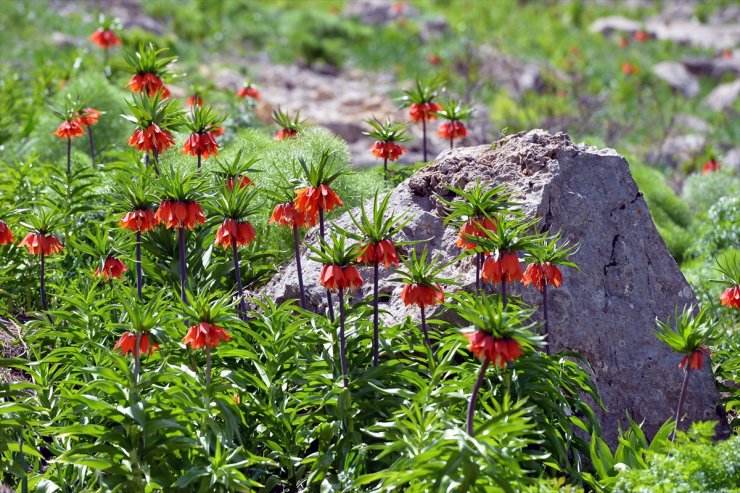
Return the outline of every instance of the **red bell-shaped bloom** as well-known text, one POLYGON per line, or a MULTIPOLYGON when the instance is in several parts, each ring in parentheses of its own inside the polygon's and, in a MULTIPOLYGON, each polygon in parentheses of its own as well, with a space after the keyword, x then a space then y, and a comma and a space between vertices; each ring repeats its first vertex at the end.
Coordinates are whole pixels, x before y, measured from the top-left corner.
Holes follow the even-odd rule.
POLYGON ((46 256, 58 253, 63 250, 63 246, 55 235, 50 235, 46 236, 40 233, 28 233, 19 245, 27 247, 29 253, 33 255, 42 255, 46 256))
POLYGON ((470 343, 470 351, 481 361, 485 358, 497 367, 504 368, 508 362, 516 361, 523 353, 521 347, 517 340, 512 338, 496 338, 484 331, 476 330, 477 331, 463 333, 470 343))
POLYGON ((201 134, 197 133, 192 133, 185 142, 183 148, 183 153, 187 155, 197 156, 199 153, 205 159, 212 155, 217 155, 218 153, 219 147, 212 132, 206 132, 201 134))
POLYGON ((703 368, 703 364, 704 356, 709 356, 710 352, 707 348, 699 347, 691 353, 687 355, 685 355, 679 365, 679 368, 684 368, 688 363, 688 369, 695 370, 700 370, 703 368))
POLYGON ((413 122, 428 121, 436 119, 436 115, 434 113, 439 111, 443 108, 438 104, 434 102, 427 102, 425 103, 412 103, 409 107, 409 117, 413 122))
POLYGON ((405 153, 405 149, 400 145, 394 142, 387 142, 377 141, 372 144, 371 149, 370 149, 374 156, 391 161, 395 161, 402 155, 405 153))
POLYGON ((168 99, 171 95, 169 90, 160 77, 153 73, 148 72, 141 74, 138 73, 133 75, 125 87, 129 88, 134 92, 146 92, 151 98, 159 91, 162 99, 168 99))
MULTIPOLYGON (((114 350, 121 350, 122 355, 133 354, 136 349, 136 334, 128 332, 121 336, 114 346, 114 350)), ((140 338, 138 351, 140 356, 143 355, 151 355, 154 351, 159 349, 159 344, 156 342, 150 345, 150 336, 146 333, 142 333, 140 338)))
POLYGON ((430 285, 406 284, 403 289, 400 296, 405 305, 415 304, 421 308, 429 306, 433 306, 439 303, 444 304, 444 292, 439 284, 430 285))
POLYGON ((184 343, 194 349, 209 347, 216 347, 223 341, 228 341, 231 337, 223 328, 206 322, 202 322, 190 327, 183 340, 184 343))
MULTIPOLYGON (((114 257, 108 257, 104 262, 102 272, 102 276, 105 281, 115 278, 121 278, 122 274, 127 271, 127 268, 121 260, 114 257)), ((94 273, 96 277, 101 277, 101 269, 99 264, 94 273)))
POLYGON ((5 245, 14 242, 14 238, 11 231, 8 226, 4 221, 0 221, 0 245, 5 245))
POLYGON ((320 284, 330 291, 337 291, 341 288, 342 289, 351 291, 360 288, 364 282, 359 272, 355 267, 350 265, 346 266, 327 264, 322 267, 319 280, 320 284))
POLYGON ((296 208, 299 212, 304 212, 308 214, 317 214, 321 210, 329 212, 336 207, 341 207, 343 204, 337 193, 329 186, 323 184, 317 187, 310 186, 296 191, 296 197, 294 201, 296 208))
POLYGON ((252 86, 246 86, 241 88, 237 92, 237 96, 240 98, 246 98, 248 97, 258 101, 261 97, 260 92, 252 86))
POLYGON ((99 29, 91 34, 90 39, 92 41, 99 46, 105 49, 115 46, 120 45, 121 41, 117 35, 112 31, 108 29, 99 29))
POLYGON ((276 223, 283 226, 311 227, 316 225, 318 221, 318 213, 308 214, 304 212, 299 212, 294 203, 289 202, 276 205, 269 220, 270 223, 276 223))
POLYGON ((61 138, 68 139, 73 139, 80 136, 84 135, 84 130, 78 121, 65 121, 60 124, 54 134, 61 138))
POLYGON ((190 106, 203 106, 203 99, 200 95, 196 94, 189 96, 187 100, 187 105, 190 106))
POLYGON ((620 67, 622 72, 626 75, 634 75, 638 73, 639 69, 637 65, 632 64, 628 62, 623 62, 620 67))
POLYGON ((217 231, 215 243, 225 249, 232 247, 234 242, 236 242, 237 247, 244 246, 255 240, 256 236, 255 230, 251 223, 246 221, 240 222, 230 219, 226 219, 219 227, 217 231))
POLYGON ((211 131, 212 135, 217 137, 220 136, 224 135, 225 131, 225 127, 221 126, 216 126, 211 131))
POLYGON ((102 112, 96 109, 92 108, 86 108, 81 110, 77 117, 75 121, 82 126, 89 126, 98 123, 99 116, 102 115, 102 112))
POLYGON ((240 176, 238 177, 232 177, 227 179, 226 183, 226 187, 231 191, 233 189, 235 182, 238 182, 240 190, 252 184, 252 180, 246 176, 240 176))
POLYGON ((528 265, 523 274, 522 281, 525 286, 532 285, 543 292, 545 283, 556 288, 562 285, 562 275, 558 267, 548 262, 541 264, 532 264, 528 265))
POLYGON ((456 139, 466 137, 468 134, 467 129, 461 121, 449 121, 441 124, 437 132, 437 136, 449 139, 456 139))
POLYGON ((175 143, 173 136, 168 130, 162 130, 157 124, 151 124, 144 130, 136 129, 129 140, 128 144, 137 148, 138 150, 146 152, 155 151, 160 154, 175 143))
POLYGON ((166 200, 161 203, 159 208, 156 213, 156 217, 159 222, 164 223, 165 227, 172 229, 183 227, 187 229, 194 229, 199 222, 201 224, 205 222, 205 217, 199 204, 194 201, 178 201, 166 200))
POLYGON ((707 174, 717 171, 721 168, 721 164, 717 161, 713 159, 711 159, 705 163, 702 167, 702 174, 706 175, 707 174))
POLYGON ((374 264, 377 260, 378 264, 383 264, 387 267, 400 264, 395 246, 392 240, 388 239, 384 239, 375 244, 370 243, 364 246, 361 254, 356 261, 359 263, 369 265, 374 264))
POLYGON ((284 129, 281 129, 275 134, 274 139, 278 141, 293 137, 294 137, 298 134, 297 130, 292 129, 288 129, 282 128, 284 129))
POLYGON ((482 280, 497 284, 503 280, 507 283, 511 283, 517 280, 522 280, 523 275, 517 253, 512 252, 503 252, 498 259, 491 255, 484 260, 482 271, 482 280))
POLYGON ((720 298, 721 304, 730 308, 740 308, 740 286, 736 285, 728 288, 723 292, 720 298))
POLYGON ((141 209, 128 212, 122 218, 119 223, 121 227, 134 231, 139 231, 143 232, 151 230, 155 228, 157 224, 157 221, 155 211, 150 209, 141 209))
POLYGON ((456 243, 456 246, 469 250, 477 247, 477 245, 469 240, 466 236, 467 235, 479 237, 489 237, 484 231, 496 232, 497 230, 495 222, 487 218, 483 217, 483 218, 470 219, 462 226, 458 235, 456 243))

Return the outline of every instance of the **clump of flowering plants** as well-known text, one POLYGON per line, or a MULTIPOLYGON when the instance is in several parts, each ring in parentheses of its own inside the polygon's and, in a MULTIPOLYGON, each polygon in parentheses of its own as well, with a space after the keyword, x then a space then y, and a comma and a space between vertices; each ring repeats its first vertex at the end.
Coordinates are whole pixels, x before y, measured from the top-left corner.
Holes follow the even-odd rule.
POLYGON ((100 116, 104 113, 94 108, 86 107, 79 111, 76 122, 82 126, 87 128, 89 138, 90 154, 92 164, 95 165, 95 149, 92 125, 96 125, 100 116))
POLYGON ((219 146, 216 140, 216 131, 221 125, 225 119, 225 116, 221 114, 212 106, 194 105, 191 109, 189 117, 185 123, 186 128, 189 130, 190 134, 183 146, 183 153, 197 157, 197 166, 200 171, 202 160, 218 154, 219 146))
POLYGON ((372 145, 370 149, 374 156, 383 159, 384 179, 387 179, 388 172, 387 165, 388 161, 395 161, 406 152, 406 149, 399 144, 411 140, 406 134, 409 126, 408 122, 393 122, 388 116, 385 121, 381 121, 374 117, 365 121, 373 130, 362 133, 371 137, 376 140, 372 145))
POLYGON ((60 220, 59 214, 47 208, 42 208, 29 217, 27 223, 22 223, 22 225, 30 230, 30 231, 18 245, 27 248, 29 254, 39 256, 40 262, 40 289, 41 305, 44 310, 48 310, 46 287, 46 266, 45 261, 46 257, 57 254, 63 251, 64 247, 57 236, 53 232, 60 220))
POLYGON ((54 132, 55 135, 61 139, 65 139, 67 144, 67 176, 71 175, 71 141, 76 138, 84 135, 84 130, 83 126, 79 120, 79 116, 82 109, 82 104, 68 95, 67 98, 65 108, 62 110, 52 108, 52 113, 62 121, 54 132))
POLYGON ((104 70, 106 75, 109 75, 108 70, 109 51, 112 47, 121 45, 121 41, 114 31, 121 28, 117 20, 100 14, 98 22, 98 28, 90 36, 90 40, 99 47, 103 49, 104 57, 104 70))
POLYGON ((450 144, 450 149, 454 149, 454 140, 463 138, 467 136, 468 132, 462 121, 470 117, 473 109, 463 106, 460 102, 451 100, 441 104, 441 109, 434 114, 446 121, 441 124, 437 132, 438 136, 449 140, 450 144))
POLYGON ((273 111, 272 116, 273 121, 281 128, 274 136, 274 140, 283 140, 297 136, 299 132, 305 127, 305 121, 300 118, 300 111, 297 111, 294 117, 291 117, 288 112, 283 112, 279 107, 273 111))
POLYGON ((711 319, 706 308, 697 312, 693 306, 688 306, 679 314, 677 309, 673 318, 673 328, 670 320, 663 322, 657 319, 658 329, 656 333, 658 338, 676 352, 685 355, 677 366, 684 371, 684 377, 679 396, 675 419, 676 424, 672 436, 672 441, 675 436, 675 432, 679 424, 688 387, 690 372, 694 370, 702 370, 704 358, 710 354, 707 345, 715 335, 717 325, 711 319))
POLYGON ((151 97, 160 92, 162 100, 170 98, 170 92, 164 81, 164 76, 167 71, 167 67, 176 60, 176 57, 167 57, 159 56, 168 50, 162 49, 156 49, 151 43, 140 45, 137 51, 133 52, 126 52, 125 58, 133 75, 126 85, 133 92, 142 92, 147 94, 151 97))
POLYGON ((260 170, 252 168, 260 159, 257 157, 242 159, 245 150, 240 149, 231 161, 222 162, 216 159, 217 167, 214 174, 222 180, 225 187, 230 190, 237 188, 241 189, 254 184, 249 175, 260 172, 260 170))
POLYGON ((729 286, 722 292, 720 299, 721 305, 731 309, 740 309, 740 253, 736 250, 730 250, 721 258, 717 259, 717 268, 722 274, 724 278, 718 282, 729 286))
POLYGON ((410 90, 405 90, 404 94, 400 100, 401 106, 409 109, 409 117, 412 122, 421 122, 423 131, 423 160, 427 162, 427 122, 436 119, 436 113, 443 108, 434 101, 438 95, 438 90, 442 84, 442 80, 438 78, 427 80, 422 80, 417 78, 414 83, 414 87, 410 90))
POLYGON ((537 349, 543 345, 543 337, 537 335, 532 331, 534 324, 530 321, 533 311, 522 307, 514 303, 504 303, 502 298, 496 295, 477 295, 461 292, 455 295, 455 301, 450 307, 463 319, 471 324, 463 333, 470 343, 470 350, 481 362, 480 372, 470 397, 467 416, 467 433, 473 437, 473 421, 477 396, 490 363, 502 370, 509 363, 515 361, 527 351, 537 349))
POLYGON ((109 235, 107 230, 100 229, 94 233, 87 233, 87 242, 80 242, 75 244, 76 250, 89 255, 96 260, 96 267, 92 272, 95 278, 101 279, 105 283, 111 283, 116 279, 121 279, 124 273, 128 270, 121 257, 115 241, 109 235))
POLYGON ((323 264, 318 282, 326 288, 327 292, 334 291, 338 293, 339 311, 339 337, 341 370, 345 388, 348 386, 345 329, 345 317, 344 294, 348 291, 355 291, 363 285, 363 279, 354 264, 357 260, 359 253, 356 245, 348 245, 344 234, 331 233, 331 244, 320 239, 320 248, 316 248, 311 245, 307 245, 313 254, 310 259, 323 264))
POLYGON ((160 324, 164 316, 163 296, 162 292, 157 296, 147 301, 135 297, 126 290, 120 292, 119 300, 124 309, 125 317, 123 323, 127 330, 120 337, 112 349, 121 351, 122 355, 132 354, 134 359, 134 366, 133 373, 135 382, 139 381, 142 355, 150 355, 155 351, 159 349, 159 345, 154 336, 153 330, 160 324))

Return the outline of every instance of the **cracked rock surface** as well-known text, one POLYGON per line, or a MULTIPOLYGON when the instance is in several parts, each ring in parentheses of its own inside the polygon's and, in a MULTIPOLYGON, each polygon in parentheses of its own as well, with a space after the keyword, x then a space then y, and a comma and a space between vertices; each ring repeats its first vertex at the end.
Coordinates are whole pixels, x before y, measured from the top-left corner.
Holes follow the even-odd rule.
MULTIPOLYGON (((465 187, 477 181, 507 185, 530 216, 541 217, 540 227, 563 231, 563 238, 580 245, 574 259, 581 270, 563 269, 563 287, 550 290, 550 341, 553 351, 572 350, 586 356, 607 411, 597 411, 608 441, 615 445, 618 421, 624 425, 626 412, 637 421, 645 420, 644 428, 649 437, 674 413, 682 378, 678 365, 681 359, 655 337, 656 317, 664 321, 678 307, 696 302, 693 292, 659 236, 646 205, 630 173, 627 161, 613 150, 576 145, 563 133, 551 134, 539 129, 504 137, 494 144, 443 151, 431 165, 402 182, 392 193, 390 206, 398 215, 405 210, 414 217, 402 232, 405 239, 420 240, 440 255, 443 262, 451 262, 461 251, 455 246, 456 230, 443 224, 443 209, 438 197, 453 198, 445 186, 465 187)), ((692 373, 685 413, 692 420, 717 420, 718 393, 708 368, 692 373)), ((391 271, 381 268, 380 292, 391 296, 383 303, 387 322, 399 321, 408 316, 418 318, 418 309, 404 307, 399 297, 402 286, 389 282, 391 271)), ((266 288, 265 296, 278 301, 298 295, 297 276, 292 263, 284 267, 266 288)), ((310 309, 325 311, 325 293, 317 284, 320 268, 304 251, 303 262, 310 309)), ((457 280, 460 286, 444 286, 447 292, 474 286, 475 268, 470 260, 454 263, 443 274, 457 280)), ((526 302, 539 306, 540 292, 518 286, 512 291, 523 295, 526 302)), ((362 297, 371 296, 371 269, 361 269, 366 282, 362 297)), ((344 227, 352 227, 347 212, 333 222, 344 227)), ((446 317, 439 309, 435 316, 446 317)))

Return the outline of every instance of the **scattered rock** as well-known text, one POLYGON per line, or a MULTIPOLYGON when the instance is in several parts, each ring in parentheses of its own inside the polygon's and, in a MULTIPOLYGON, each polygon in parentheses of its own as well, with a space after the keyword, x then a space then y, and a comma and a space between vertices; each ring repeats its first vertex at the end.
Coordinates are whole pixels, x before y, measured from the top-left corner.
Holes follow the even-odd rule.
POLYGON ((607 37, 611 37, 615 33, 623 33, 631 35, 640 30, 644 25, 638 21, 637 21, 620 16, 610 16, 595 20, 590 27, 590 32, 602 34, 607 37))
POLYGON ((698 95, 700 91, 699 81, 680 63, 676 62, 665 61, 657 64, 652 69, 655 75, 670 85, 674 89, 681 92, 688 97, 694 97, 698 95))
POLYGON ((424 43, 429 43, 439 39, 449 32, 449 23, 446 18, 440 16, 423 21, 419 27, 419 36, 424 43))
POLYGON ((659 156, 655 153, 651 153, 650 160, 666 162, 671 166, 675 166, 690 159, 703 152, 706 144, 706 136, 699 134, 692 133, 690 134, 669 135, 664 142, 659 156))
POLYGON ((690 73, 697 76, 706 76, 718 78, 723 76, 728 73, 733 74, 740 75, 740 53, 734 54, 728 58, 722 57, 711 58, 701 57, 686 57, 681 62, 690 73))
POLYGON ((740 147, 736 147, 726 152, 720 160, 720 162, 723 166, 736 171, 740 172, 740 147))
MULTIPOLYGON (((655 337, 655 318, 666 320, 676 308, 696 301, 691 289, 658 234, 647 207, 632 178, 626 160, 612 150, 572 144, 565 134, 552 135, 539 129, 506 137, 495 144, 444 151, 434 162, 399 185, 393 193, 390 208, 398 213, 407 212, 413 217, 401 235, 405 239, 420 240, 440 256, 440 262, 451 262, 460 252, 455 245, 456 231, 444 226, 437 194, 450 198, 445 185, 464 187, 478 180, 488 183, 505 184, 513 191, 528 215, 542 217, 542 227, 563 231, 564 238, 580 245, 574 259, 582 271, 564 269, 564 286, 551 292, 551 344, 554 350, 573 350, 587 357, 593 367, 593 377, 609 412, 597 411, 609 443, 616 444, 617 422, 623 422, 627 413, 637 421, 645 420, 645 432, 651 436, 672 413, 677 401, 682 378, 677 366, 680 358, 655 337)), ((691 380, 686 412, 691 420, 717 420, 717 392, 708 367, 691 380)), ((402 286, 390 282, 391 272, 381 269, 380 293, 391 294, 385 307, 388 322, 417 316, 417 310, 404 307, 398 298, 402 286)), ((297 295, 297 278, 292 263, 281 270, 265 289, 265 296, 278 301, 297 295)), ((325 292, 316 284, 321 266, 302 255, 310 309, 325 310, 325 292)), ((468 260, 453 263, 444 274, 461 282, 459 288, 447 286, 447 291, 474 286, 474 269, 468 260)), ((539 304, 539 293, 515 287, 529 303, 539 304)), ((352 227, 348 212, 335 221, 341 226, 352 227)), ((359 295, 369 297, 371 289, 368 283, 359 295)), ((315 240, 315 230, 308 239, 315 240)), ((369 279, 367 268, 362 274, 369 279)))
POLYGON ((52 43, 57 47, 61 48, 72 47, 77 47, 82 45, 79 39, 71 36, 67 34, 60 32, 53 32, 51 36, 52 43))
POLYGON ((521 98, 525 92, 530 91, 540 92, 545 88, 544 75, 549 72, 560 80, 567 81, 568 77, 564 73, 558 72, 543 64, 520 59, 507 55, 490 45, 481 45, 477 51, 477 56, 481 62, 478 74, 482 80, 487 80, 501 85, 511 93, 517 99, 521 98))
POLYGON ((704 120, 693 115, 685 114, 678 114, 675 118, 675 128, 694 133, 705 135, 711 132, 712 126, 704 120))
POLYGON ((706 97, 704 101, 704 104, 714 111, 723 111, 732 107, 740 95, 740 79, 739 79, 732 82, 721 84, 715 87, 706 97))
POLYGON ((349 0, 346 5, 344 11, 344 17, 356 18, 364 24, 377 25, 384 25, 401 18, 415 18, 419 16, 419 11, 409 3, 405 2, 384 0, 349 0))

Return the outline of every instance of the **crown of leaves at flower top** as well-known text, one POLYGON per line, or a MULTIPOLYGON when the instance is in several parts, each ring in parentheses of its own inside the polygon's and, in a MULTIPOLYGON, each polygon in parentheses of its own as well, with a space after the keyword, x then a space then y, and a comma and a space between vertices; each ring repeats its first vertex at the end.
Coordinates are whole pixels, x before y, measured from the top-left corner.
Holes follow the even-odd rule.
POLYGON ((733 286, 740 286, 740 250, 729 250, 716 259, 717 266, 717 270, 723 274, 724 279, 712 281, 719 282, 723 284, 729 284, 733 286))
POLYGON ((202 322, 221 326, 228 323, 236 322, 237 320, 234 310, 234 304, 237 302, 229 297, 225 297, 218 293, 197 294, 187 290, 186 295, 187 303, 178 298, 185 320, 190 324, 196 324, 202 322))
POLYGON ((435 112, 435 115, 450 121, 460 121, 469 117, 472 113, 474 109, 464 106, 458 101, 449 100, 440 104, 441 109, 435 112))
POLYGON ((529 263, 542 264, 549 263, 553 265, 559 265, 568 266, 580 270, 578 265, 568 259, 578 250, 578 245, 571 245, 566 241, 561 241, 562 235, 561 230, 552 236, 540 235, 534 237, 532 243, 526 253, 525 257, 529 263))
POLYGON ((231 190, 224 188, 214 201, 208 204, 208 208, 216 212, 218 217, 222 219, 230 219, 239 222, 244 221, 258 212, 263 209, 256 202, 258 191, 253 187, 246 188, 234 187, 231 190))
POLYGON ((85 104, 81 102, 79 98, 70 94, 67 94, 65 99, 64 108, 62 109, 51 107, 50 110, 55 116, 61 120, 70 122, 78 119, 80 114, 84 108, 85 104))
POLYGON ((164 165, 156 184, 157 190, 163 200, 178 202, 198 201, 204 196, 203 191, 206 187, 205 178, 200 176, 196 170, 192 170, 183 167, 179 168, 174 165, 164 165))
POLYGON ((423 286, 432 286, 438 284, 456 284, 453 279, 441 277, 440 274, 450 265, 443 262, 441 257, 438 253, 430 259, 428 247, 424 246, 420 255, 415 249, 411 249, 408 255, 402 259, 403 269, 396 270, 395 273, 398 277, 393 278, 390 282, 399 282, 407 284, 415 284, 423 286))
POLYGON ((404 142, 409 141, 412 139, 405 134, 410 124, 407 122, 393 122, 388 116, 384 122, 377 119, 374 115, 373 118, 364 121, 373 129, 368 132, 363 132, 364 135, 367 135, 378 141, 385 142, 404 142))
POLYGON ((166 291, 162 290, 155 296, 147 301, 140 300, 135 293, 135 288, 126 288, 122 287, 116 290, 118 294, 118 299, 121 303, 126 314, 126 318, 124 323, 129 326, 124 329, 133 332, 149 332, 158 327, 165 317, 166 309, 164 306, 163 301, 166 291))
POLYGON ((512 201, 511 194, 504 185, 489 188, 477 181, 468 191, 450 186, 445 187, 458 196, 461 200, 446 200, 438 196, 439 200, 445 205, 447 215, 444 221, 445 224, 453 223, 459 226, 471 219, 484 218, 493 221, 498 213, 507 212, 518 215, 521 204, 512 201))
POLYGON ((309 244, 306 245, 312 253, 310 259, 326 265, 337 265, 343 267, 351 265, 356 262, 360 252, 355 244, 348 244, 346 236, 340 232, 335 231, 331 231, 330 235, 331 243, 322 239, 319 240, 319 248, 309 244))
POLYGON ((403 91, 403 95, 398 101, 402 107, 407 107, 413 104, 421 104, 433 101, 438 95, 437 90, 443 83, 443 79, 439 77, 436 77, 428 80, 415 79, 414 87, 412 89, 403 91))
POLYGON ((537 324, 531 320, 536 311, 511 298, 505 306, 502 299, 499 295, 481 295, 460 291, 454 295, 455 303, 449 304, 452 308, 461 318, 470 323, 469 327, 485 332, 498 339, 512 338, 517 340, 525 348, 536 349, 543 345, 544 337, 535 334, 533 330, 537 324))
MULTIPOLYGON (((262 172, 262 170, 251 168, 260 161, 260 157, 251 157, 243 160, 244 152, 244 148, 241 148, 234 156, 233 160, 227 161, 222 161, 216 158, 216 163, 218 170, 215 171, 215 174, 222 183, 228 180, 246 176, 250 174, 258 173, 262 172)), ((292 200, 292 194, 290 199, 287 201, 292 200)))
POLYGON ((124 57, 130 68, 131 72, 138 74, 152 73, 160 77, 166 73, 168 65, 169 65, 178 59, 172 56, 166 57, 160 57, 161 53, 166 53, 167 49, 156 49, 152 43, 140 44, 137 50, 124 53, 124 57))
MULTIPOLYGON (((355 214, 351 214, 350 218, 360 234, 347 230, 337 226, 335 228, 354 240, 361 242, 365 245, 369 243, 376 244, 385 239, 391 239, 407 225, 411 219, 405 210, 400 216, 393 214, 387 216, 388 207, 391 196, 389 192, 379 202, 379 194, 376 190, 373 200, 372 214, 368 214, 363 203, 360 209, 359 221, 355 214)), ((397 245, 409 244, 410 242, 393 242, 397 245)))
POLYGON ((226 115, 221 113, 212 105, 195 105, 190 109, 189 117, 185 122, 186 128, 192 133, 203 134, 214 130, 223 123, 226 118, 226 115))
POLYGON ((291 118, 287 112, 283 112, 278 105, 278 108, 272 112, 272 120, 283 129, 298 132, 305 126, 305 120, 300 118, 300 111, 296 111, 295 117, 291 118))
POLYGON ((658 326, 656 333, 657 337, 675 351, 679 353, 690 354, 697 350, 702 346, 706 344, 714 337, 716 329, 716 323, 712 321, 708 313, 707 306, 697 313, 694 306, 688 306, 679 314, 677 308, 673 317, 675 328, 671 326, 670 319, 664 323, 656 319, 658 326))
POLYGON ((163 100, 159 92, 150 97, 145 91, 139 93, 132 93, 132 101, 125 101, 132 115, 121 115, 126 119, 134 123, 140 130, 145 130, 152 124, 156 125, 162 130, 171 132, 179 130, 182 126, 184 122, 183 113, 174 100, 170 99, 163 100))
POLYGON ((157 201, 156 198, 152 192, 153 188, 152 177, 145 171, 140 173, 132 177, 131 171, 117 173, 115 180, 117 185, 113 192, 112 198, 116 206, 122 211, 146 210, 153 209, 157 201))
POLYGON ((494 216, 494 222, 496 225, 496 231, 492 231, 485 228, 481 230, 483 236, 464 234, 465 240, 478 246, 481 251, 504 253, 507 252, 528 251, 541 242, 541 234, 532 233, 539 219, 529 219, 520 215, 509 215, 505 213, 499 213, 494 216))
POLYGON ((98 17, 98 29, 104 31, 109 31, 121 29, 121 24, 119 19, 115 17, 110 17, 105 15, 101 13, 98 17))
POLYGON ((89 231, 85 237, 87 241, 74 243, 75 250, 91 256, 99 261, 101 271, 104 269, 105 260, 109 257, 117 257, 122 253, 117 238, 111 237, 107 230, 99 229, 93 233, 89 231))
POLYGON ((349 173, 337 157, 337 153, 329 150, 324 150, 316 161, 307 164, 306 158, 302 155, 297 158, 298 163, 303 174, 303 179, 299 181, 294 180, 295 187, 301 187, 309 186, 318 187, 321 185, 329 185, 339 177, 349 173))
POLYGON ((33 232, 46 236, 50 235, 61 221, 61 213, 48 207, 39 207, 32 215, 28 216, 28 222, 21 222, 21 225, 33 232))

